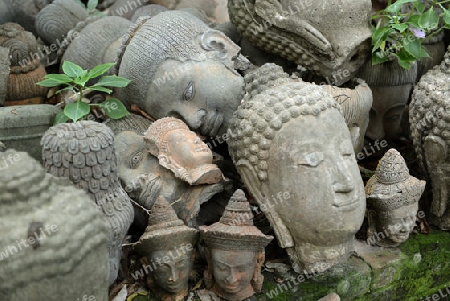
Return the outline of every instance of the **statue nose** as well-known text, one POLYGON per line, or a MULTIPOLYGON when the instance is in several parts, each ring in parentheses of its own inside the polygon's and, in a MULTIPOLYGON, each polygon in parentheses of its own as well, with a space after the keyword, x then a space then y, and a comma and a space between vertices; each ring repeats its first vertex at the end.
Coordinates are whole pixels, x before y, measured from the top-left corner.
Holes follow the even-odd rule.
POLYGON ((176 270, 177 269, 171 269, 171 276, 169 277, 169 281, 175 282, 179 279, 178 274, 176 270))
POLYGON ((333 181, 333 188, 336 193, 348 193, 354 190, 354 187, 349 173, 350 171, 344 166, 343 162, 337 162, 337 164, 333 167, 332 171, 333 181))
POLYGON ((236 282, 236 278, 233 272, 229 272, 231 273, 226 277, 226 281, 230 284, 231 284, 235 282, 236 282))

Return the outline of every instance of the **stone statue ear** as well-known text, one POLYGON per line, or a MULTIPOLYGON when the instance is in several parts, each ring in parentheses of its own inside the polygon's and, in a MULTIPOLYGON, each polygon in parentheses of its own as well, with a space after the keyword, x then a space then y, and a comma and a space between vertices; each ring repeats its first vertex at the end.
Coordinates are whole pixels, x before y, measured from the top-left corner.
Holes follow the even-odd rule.
POLYGON ((290 6, 289 8, 284 10, 280 2, 276 0, 255 0, 254 8, 255 14, 264 20, 262 23, 263 26, 274 25, 279 28, 295 34, 301 37, 312 44, 315 47, 327 53, 331 52, 332 50, 331 44, 325 36, 317 29, 306 20, 301 20, 301 11, 296 6, 293 10, 290 6))
POLYGON ((423 146, 424 148, 424 152, 426 163, 428 167, 433 167, 440 163, 444 162, 447 157, 448 153, 447 145, 443 139, 437 136, 431 136, 433 135, 425 137, 423 146))
POLYGON ((240 47, 235 44, 223 33, 217 30, 212 29, 208 29, 201 37, 201 47, 207 51, 207 56, 223 63, 227 68, 234 69, 234 62, 238 56, 240 52, 240 47))
POLYGON ((236 163, 236 167, 242 179, 247 186, 249 190, 257 201, 260 206, 265 205, 267 210, 261 208, 268 219, 273 228, 279 244, 283 248, 294 247, 294 239, 290 234, 289 230, 284 223, 282 218, 280 218, 276 210, 271 210, 273 206, 269 206, 270 200, 267 199, 270 197, 270 193, 267 190, 267 185, 264 185, 264 182, 259 179, 255 170, 252 164, 247 160, 241 160, 236 163))

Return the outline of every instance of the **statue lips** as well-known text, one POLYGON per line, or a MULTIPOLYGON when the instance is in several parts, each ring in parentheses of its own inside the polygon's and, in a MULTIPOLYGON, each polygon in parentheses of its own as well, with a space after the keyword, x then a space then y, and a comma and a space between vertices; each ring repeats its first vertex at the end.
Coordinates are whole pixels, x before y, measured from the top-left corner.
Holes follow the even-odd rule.
POLYGON ((205 116, 205 120, 202 124, 200 128, 201 133, 208 136, 212 137, 217 134, 223 122, 223 115, 216 112, 216 113, 209 114, 205 116))
POLYGON ((335 197, 332 206, 333 206, 341 210, 348 211, 353 210, 359 207, 359 198, 353 193, 335 193, 335 197))

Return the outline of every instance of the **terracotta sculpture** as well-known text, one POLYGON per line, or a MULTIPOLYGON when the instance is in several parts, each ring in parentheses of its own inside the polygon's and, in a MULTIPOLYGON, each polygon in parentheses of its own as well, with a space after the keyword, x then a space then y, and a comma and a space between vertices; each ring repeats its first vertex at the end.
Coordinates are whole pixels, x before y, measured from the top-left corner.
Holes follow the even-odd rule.
POLYGON ((375 174, 369 180, 366 185, 365 189, 367 200, 367 206, 369 210, 369 222, 368 241, 375 245, 386 247, 394 247, 407 240, 415 225, 417 210, 418 212, 418 202, 425 188, 425 182, 409 175, 409 171, 403 158, 398 151, 392 148, 387 151, 378 164, 375 174))
POLYGON ((365 208, 364 185, 356 162, 350 135, 337 103, 332 97, 314 84, 290 80, 283 72, 275 73, 270 69, 265 65, 246 76, 249 98, 238 108, 231 122, 228 144, 231 156, 245 184, 265 213, 274 228, 280 246, 286 249, 296 272, 313 269, 325 265, 329 267, 346 259, 354 249, 354 235, 359 229, 363 221, 365 208), (267 70, 271 70, 269 77, 265 76, 267 70), (287 195, 287 198, 276 198, 281 195, 287 195))
POLYGON ((79 121, 75 123, 64 123, 51 127, 44 135, 41 140, 43 165, 46 171, 58 177, 68 177, 74 185, 88 192, 91 199, 98 207, 110 224, 110 233, 108 250, 110 258, 110 285, 117 277, 122 250, 122 242, 134 218, 134 211, 129 197, 120 185, 117 173, 117 166, 114 148, 114 134, 106 125, 91 121, 79 121))
POLYGON ((332 95, 334 99, 338 102, 342 109, 343 116, 350 131, 350 132, 355 153, 359 152, 363 149, 364 143, 364 138, 369 122, 369 112, 372 106, 373 99, 372 96, 372 92, 368 85, 361 79, 354 79, 349 81, 351 87, 338 87, 330 85, 324 85, 322 86, 326 91, 332 95))
POLYGON ((153 206, 148 221, 148 226, 138 242, 134 245, 134 249, 144 258, 143 262, 148 273, 147 278, 147 284, 159 300, 166 301, 182 301, 188 293, 188 282, 195 254, 193 251, 197 241, 198 231, 184 225, 183 221, 178 218, 172 207, 164 197, 158 197, 153 206))
POLYGON ((205 251, 208 263, 208 267, 204 274, 205 278, 205 286, 222 298, 232 301, 236 301, 245 300, 261 290, 264 277, 261 273, 261 268, 265 259, 265 248, 274 237, 265 235, 260 230, 253 225, 253 215, 244 193, 242 190, 238 189, 230 199, 228 204, 219 222, 214 223, 210 226, 200 226, 200 233, 205 242, 205 251))
POLYGON ((68 32, 75 27, 77 23, 85 19, 89 16, 87 11, 76 1, 70 0, 55 0, 54 2, 44 8, 37 14, 35 23, 38 36, 48 45, 56 45, 60 46, 68 32))
POLYGON ((115 137, 115 149, 118 160, 118 175, 122 185, 131 198, 147 209, 151 209, 158 196, 163 196, 172 204, 177 214, 184 222, 190 226, 196 226, 196 217, 200 209, 200 205, 210 200, 212 196, 222 192, 224 186, 223 182, 210 185, 197 185, 191 186, 186 182, 176 178, 173 172, 161 166, 156 157, 149 153, 147 144, 144 140, 143 136, 130 131, 123 131, 115 137))
POLYGON ((190 185, 209 184, 219 183, 223 178, 222 173, 216 164, 212 164, 212 152, 208 147, 194 132, 190 131, 187 125, 181 120, 171 117, 167 117, 158 120, 149 127, 144 138, 148 145, 149 152, 153 155, 158 158, 160 165, 172 171, 176 177, 188 182, 190 185))
POLYGON ((371 34, 369 23, 371 11, 371 4, 370 0, 356 1, 347 0, 297 1, 255 0, 230 0, 228 4, 230 19, 236 26, 243 36, 256 46, 268 52, 274 53, 286 59, 328 78, 332 78, 338 86, 351 79, 368 58, 371 34))
POLYGON ((9 49, 10 73, 8 78, 7 89, 5 100, 5 105, 34 104, 38 104, 42 103, 46 96, 47 88, 36 85, 35 83, 43 79, 46 74, 46 72, 39 59, 36 39, 31 32, 27 32, 19 24, 13 23, 0 24, 0 46, 9 49))
MULTIPOLYGON (((122 36, 127 32, 131 22, 123 18, 115 16, 109 16, 107 17, 91 17, 78 23, 76 27, 69 32, 68 35, 70 42, 65 50, 61 60, 61 63, 67 60, 77 64, 86 70, 91 70, 97 65, 114 62, 117 52, 122 42, 122 36), (69 38, 76 33, 77 38, 69 38)), ((112 68, 106 74, 113 74, 112 68)))
POLYGON ((447 96, 447 92, 450 88, 450 84, 447 79, 450 73, 450 52, 448 48, 444 59, 440 64, 427 72, 420 80, 414 88, 410 105, 410 110, 409 119, 412 139, 416 154, 422 170, 431 181, 433 199, 430 210, 430 215, 427 219, 433 224, 444 230, 450 229, 450 210, 448 194, 449 172, 450 169, 448 148, 450 136, 448 129, 448 125, 450 118, 448 108, 450 102, 447 96))
POLYGON ((130 79, 131 83, 123 89, 120 97, 127 105, 136 104, 144 111, 155 119, 170 116, 180 118, 188 125, 190 129, 206 136, 223 135, 228 127, 232 114, 239 104, 243 95, 243 79, 235 69, 235 63, 241 58, 239 54, 240 48, 236 45, 221 32, 211 29, 197 18, 188 13, 179 11, 166 11, 152 17, 143 17, 130 27, 130 31, 124 36, 123 43, 118 55, 116 67, 118 75, 130 79))
POLYGON ((372 91, 373 97, 372 107, 369 114, 369 124, 365 135, 367 144, 377 140, 392 140, 398 136, 401 132, 400 123, 411 93, 412 89, 417 77, 417 63, 412 64, 409 70, 404 69, 394 61, 376 65, 372 65, 370 60, 360 69, 357 76, 365 80, 372 91))
POLYGON ((72 186, 69 180, 55 177, 45 172, 40 163, 25 153, 9 149, 0 153, 0 217, 2 230, 0 234, 0 244, 2 248, 0 278, 0 300, 11 301, 31 301, 54 300, 56 296, 65 300, 77 300, 81 293, 96 296, 97 300, 107 300, 109 267, 108 256, 105 251, 108 243, 108 226, 101 214, 85 192, 72 186))

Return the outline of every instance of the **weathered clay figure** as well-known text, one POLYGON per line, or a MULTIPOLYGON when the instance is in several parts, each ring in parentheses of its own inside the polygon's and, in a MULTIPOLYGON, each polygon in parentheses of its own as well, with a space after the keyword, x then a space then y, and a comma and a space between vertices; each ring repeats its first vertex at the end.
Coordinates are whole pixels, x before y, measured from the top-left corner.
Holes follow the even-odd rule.
POLYGON ((114 150, 114 134, 106 125, 91 121, 79 121, 75 123, 64 123, 51 127, 43 136, 41 142, 43 149, 42 157, 45 170, 55 176, 62 177, 68 177, 74 185, 86 191, 107 219, 110 226, 110 233, 108 250, 110 259, 110 285, 117 277, 122 251, 122 242, 134 218, 134 211, 129 197, 120 184, 118 179, 116 158, 114 150))
POLYGON ((442 229, 450 230, 449 182, 450 160, 448 148, 450 140, 450 133, 448 129, 450 118, 448 107, 450 106, 450 101, 447 95, 450 85, 448 78, 450 71, 450 52, 448 48, 444 59, 439 66, 436 66, 422 77, 415 87, 411 98, 409 119, 412 139, 415 150, 420 164, 423 170, 431 180, 433 199, 430 210, 431 215, 427 219, 432 223, 442 229))
POLYGON ((112 130, 116 136, 123 131, 133 131, 140 135, 144 135, 148 128, 152 122, 149 120, 139 115, 131 113, 126 116, 120 119, 111 119, 106 123, 112 130))
POLYGON ((418 212, 418 202, 425 188, 425 182, 409 175, 409 171, 404 159, 398 151, 393 148, 388 150, 380 160, 375 173, 369 180, 366 185, 365 189, 367 200, 367 206, 369 210, 369 223, 368 240, 371 244, 386 247, 394 247, 407 240, 415 225, 417 210, 418 212))
POLYGON ((36 85, 35 83, 43 79, 46 74, 46 72, 39 59, 36 39, 31 32, 27 32, 19 24, 13 23, 0 24, 0 46, 9 49, 10 73, 8 79, 5 101, 5 106, 11 105, 28 104, 38 104, 43 103, 47 92, 47 88, 36 85))
POLYGON ((370 60, 360 69, 357 76, 365 80, 372 91, 373 97, 372 109, 369 114, 369 124, 366 133, 366 144, 381 139, 391 140, 398 136, 401 132, 400 124, 413 87, 417 77, 417 63, 412 64, 408 71, 394 61, 376 65, 372 65, 370 60))
POLYGON ((10 0, 0 0, 0 25, 9 22, 14 22, 19 24, 27 30, 32 32, 36 35, 35 23, 35 19, 40 10, 53 1, 51 0, 24 0, 20 1, 10 0))
MULTIPOLYGON (((104 18, 96 17, 88 18, 84 21, 78 23, 77 26, 68 33, 70 43, 65 50, 60 63, 62 63, 67 60, 75 63, 86 70, 91 70, 97 65, 114 62, 117 52, 122 42, 122 36, 127 32, 132 22, 123 18, 115 16, 102 17, 104 18), (70 37, 76 34, 76 39, 70 37)), ((114 73, 112 69, 106 73, 110 74, 114 73)))
POLYGON ((210 198, 223 190, 224 186, 223 182, 210 185, 197 185, 191 186, 186 182, 175 177, 173 172, 160 165, 158 159, 149 152, 147 144, 144 140, 143 136, 130 131, 124 131, 117 135, 115 139, 115 149, 118 160, 118 173, 120 181, 128 194, 143 207, 151 209, 158 196, 163 196, 172 204, 178 216, 187 224, 191 226, 196 226, 196 217, 200 209, 200 205, 208 201, 210 198))
POLYGON ((9 48, 3 47, 0 46, 0 106, 3 106, 4 104, 7 92, 8 81, 10 70, 9 52, 9 48))
POLYGON ((216 164, 212 164, 212 152, 208 147, 194 132, 190 131, 187 125, 179 119, 171 117, 168 117, 159 119, 150 126, 145 135, 144 139, 147 143, 149 151, 151 154, 158 158, 160 164, 174 173, 176 177, 188 182, 190 185, 209 184, 219 183, 223 178, 222 173, 216 164))
POLYGON ((77 23, 85 19, 89 16, 87 12, 77 1, 69 0, 55 0, 54 2, 44 8, 37 14, 35 23, 38 36, 46 43, 49 45, 55 45, 60 46, 68 32, 75 27, 77 23))
POLYGON ((208 267, 205 273, 205 286, 222 298, 232 301, 240 301, 250 297, 255 293, 260 291, 264 277, 261 273, 261 268, 265 259, 265 248, 274 237, 265 235, 257 228, 253 224, 253 215, 244 193, 242 190, 238 189, 230 199, 228 204, 219 222, 214 223, 210 226, 200 226, 200 233, 205 242, 205 251, 208 263, 208 267))
POLYGON ((122 46, 118 55, 116 67, 118 75, 130 79, 131 83, 126 87, 122 89, 123 94, 120 98, 128 105, 135 104, 155 119, 171 116, 179 118, 186 122, 190 129, 207 136, 221 135, 225 133, 232 115, 242 99, 244 87, 242 78, 235 69, 235 64, 242 58, 239 54, 240 48, 222 33, 216 30, 211 29, 197 18, 187 12, 175 11, 169 11, 160 13, 152 18, 148 17, 139 18, 124 37, 122 46))
POLYGON ((84 294, 96 296, 97 300, 107 300, 108 294, 109 260, 106 251, 109 231, 107 222, 85 192, 73 186, 68 179, 57 178, 45 172, 40 163, 25 153, 9 149, 0 153, 0 223, 2 230, 0 234, 0 245, 2 249, 2 257, 0 263, 0 300, 17 301, 30 301, 53 300, 57 298, 64 300, 75 300, 84 294))
POLYGON ((337 102, 327 93, 314 84, 291 80, 282 74, 271 73, 267 83, 259 83, 259 78, 267 78, 266 64, 247 76, 250 98, 241 105, 233 116, 230 128, 229 151, 243 181, 264 212, 274 228, 280 246, 286 249, 295 272, 332 266, 347 259, 354 248, 354 235, 359 229, 363 221, 365 208, 364 186, 355 157, 350 134, 337 102))
POLYGON ((369 122, 369 112, 372 106, 372 92, 368 85, 361 79, 353 79, 348 82, 349 84, 354 85, 354 88, 346 87, 340 87, 329 85, 324 85, 322 86, 327 92, 331 94, 341 107, 344 118, 350 131, 355 154, 361 151, 364 145, 364 138, 369 122))
POLYGON ((134 249, 144 258, 142 263, 146 266, 147 278, 147 284, 159 300, 166 301, 182 301, 188 293, 188 285, 189 275, 191 271, 195 253, 193 251, 197 241, 198 231, 184 225, 183 221, 178 218, 172 207, 164 197, 158 197, 153 206, 148 221, 148 225, 145 232, 134 246, 134 249))
POLYGON ((230 0, 228 4, 230 19, 246 39, 259 48, 283 57, 323 76, 332 79, 338 86, 351 79, 368 58, 370 46, 371 32, 369 23, 371 11, 371 1, 367 0, 360 1, 344 0, 298 1, 282 0, 230 0))

